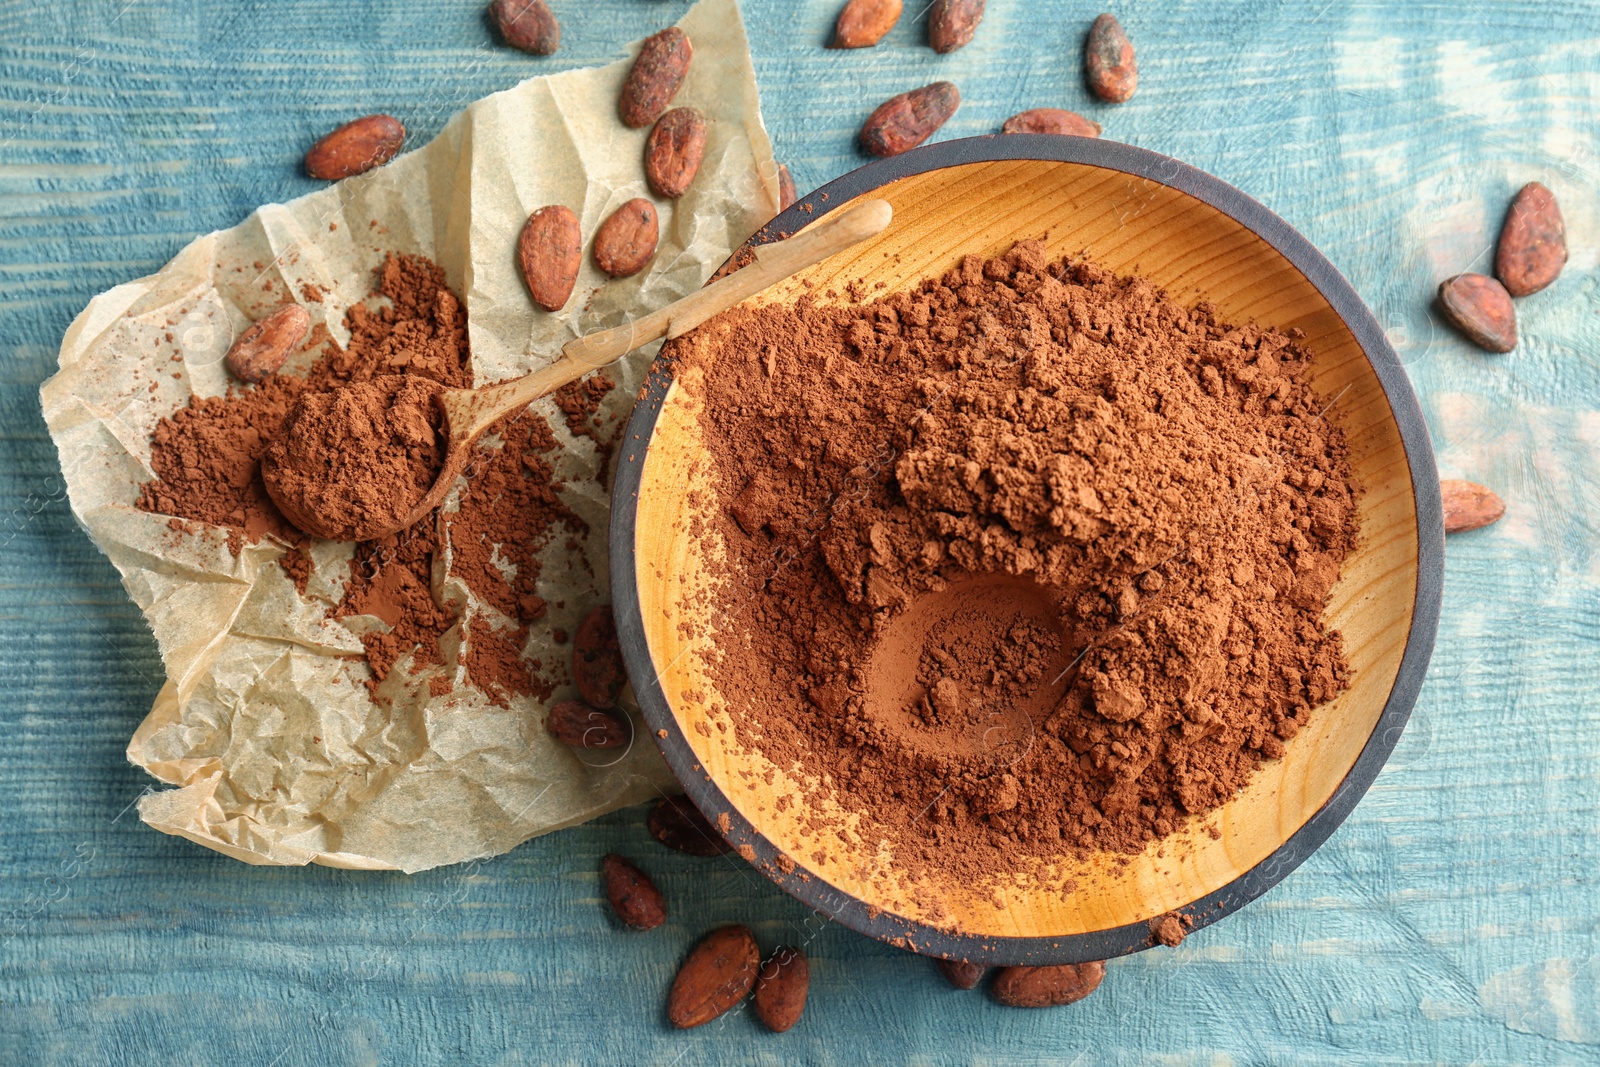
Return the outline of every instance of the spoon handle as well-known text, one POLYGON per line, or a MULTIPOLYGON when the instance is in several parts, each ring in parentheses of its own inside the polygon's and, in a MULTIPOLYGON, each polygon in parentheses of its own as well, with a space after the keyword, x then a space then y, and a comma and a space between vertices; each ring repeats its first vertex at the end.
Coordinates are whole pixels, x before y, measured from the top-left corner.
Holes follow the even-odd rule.
POLYGON ((798 272, 885 230, 894 213, 888 201, 868 200, 825 218, 792 237, 754 248, 754 262, 665 307, 620 326, 575 339, 563 347, 563 355, 594 370, 654 340, 681 336, 709 319, 798 272))
POLYGON ((893 218, 893 209, 887 201, 873 199, 831 214, 791 238, 756 247, 753 262, 676 302, 614 328, 574 339, 564 346, 562 358, 528 375, 477 391, 472 402, 470 437, 504 416, 654 340, 678 337, 725 310, 787 278, 885 230, 893 218))

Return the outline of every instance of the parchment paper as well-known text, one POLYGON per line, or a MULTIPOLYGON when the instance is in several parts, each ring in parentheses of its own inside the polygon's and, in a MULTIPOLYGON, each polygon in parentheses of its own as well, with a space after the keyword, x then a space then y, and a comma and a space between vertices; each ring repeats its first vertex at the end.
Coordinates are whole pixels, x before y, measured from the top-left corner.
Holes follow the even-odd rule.
MULTIPOLYGON (((133 506, 140 484, 151 479, 149 436, 157 421, 196 396, 221 395, 230 384, 222 358, 238 331, 286 298, 296 299, 342 343, 344 311, 370 294, 374 269, 389 250, 425 254, 440 264, 467 304, 476 379, 480 384, 523 373, 555 357, 568 338, 648 311, 699 288, 739 243, 776 212, 776 174, 736 0, 702 0, 680 22, 696 48, 691 72, 674 103, 700 107, 710 120, 706 159, 694 187, 676 203, 659 203, 663 238, 653 265, 635 278, 607 282, 587 260, 568 310, 554 316, 534 309, 515 266, 515 239, 532 209, 561 202, 579 213, 586 236, 622 201, 648 194, 641 165, 646 130, 628 130, 616 118, 616 100, 630 61, 534 79, 469 105, 430 144, 369 173, 286 204, 264 206, 237 227, 198 238, 157 274, 114 288, 91 301, 63 337, 59 371, 41 389, 45 417, 58 449, 74 515, 118 569, 158 640, 168 680, 128 747, 128 758, 170 786, 140 800, 143 821, 244 861, 415 871, 503 852, 527 839, 648 798, 673 782, 635 713, 636 741, 627 752, 575 754, 546 735, 542 703, 514 697, 510 708, 495 708, 457 672, 456 654, 474 614, 509 623, 435 568, 442 596, 465 603, 465 616, 441 643, 457 687, 447 697, 428 699, 429 672, 393 671, 380 702, 368 697, 358 632, 385 624, 370 616, 332 622, 325 612, 341 598, 352 546, 316 541, 314 575, 302 597, 275 562, 285 547, 268 541, 230 552, 223 527, 186 535, 133 506)), ((539 405, 564 446, 555 462, 565 501, 591 528, 574 553, 557 544, 543 554, 540 590, 551 613, 534 628, 525 654, 552 665, 571 655, 549 636, 607 598, 605 474, 594 442, 568 434, 552 403, 539 405)), ((620 433, 653 349, 633 354, 609 372, 619 382, 599 410, 606 431, 620 433)))

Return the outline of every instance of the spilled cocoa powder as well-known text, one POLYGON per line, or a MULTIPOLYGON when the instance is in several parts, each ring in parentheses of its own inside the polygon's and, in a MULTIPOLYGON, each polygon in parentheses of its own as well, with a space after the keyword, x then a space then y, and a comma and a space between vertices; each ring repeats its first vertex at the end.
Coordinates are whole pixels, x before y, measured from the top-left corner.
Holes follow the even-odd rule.
MULTIPOLYGON (((494 431, 502 443, 496 450, 480 449, 468 469, 457 509, 446 517, 450 554, 450 574, 463 580, 476 595, 513 621, 509 630, 491 634, 484 619, 475 619, 464 661, 473 680, 495 700, 504 703, 510 694, 531 695, 547 701, 555 690, 550 672, 556 665, 521 657, 531 624, 547 616, 547 604, 535 592, 542 569, 539 551, 563 532, 570 540, 588 532, 588 525, 559 498, 560 485, 546 456, 559 447, 546 421, 531 410, 501 423, 494 431)), ((614 384, 604 377, 608 389, 614 384)))
POLYGON ((1329 591, 1357 540, 1357 486, 1343 433, 1308 380, 1300 333, 1226 324, 1207 304, 1187 310, 1141 279, 1117 277, 1090 264, 1048 262, 1041 242, 1022 242, 1003 258, 969 258, 943 278, 859 306, 824 306, 815 300, 729 313, 663 350, 684 366, 703 368, 703 425, 719 500, 716 529, 728 550, 707 610, 722 621, 708 670, 730 705, 738 738, 859 814, 866 841, 888 840, 899 869, 972 883, 1062 854, 1133 853, 1226 802, 1350 681, 1340 637, 1321 620, 1329 591))
MULTIPOLYGON (((281 515, 263 488, 259 462, 303 396, 308 410, 327 421, 325 437, 346 447, 390 447, 397 464, 412 464, 418 484, 436 459, 438 427, 398 425, 395 400, 473 384, 465 312, 439 267, 420 256, 390 255, 378 270, 372 306, 352 305, 345 317, 351 341, 342 348, 323 329, 313 332, 314 357, 302 374, 281 373, 218 397, 198 398, 157 425, 151 443, 155 479, 141 487, 137 507, 171 517, 180 533, 189 519, 229 528, 231 549, 269 537, 290 547, 278 562, 303 595, 311 575, 308 538, 281 515), (361 410, 332 411, 334 400, 361 410)), ((502 706, 515 694, 548 698, 558 681, 555 666, 522 657, 530 623, 545 614, 535 590, 540 572, 539 550, 563 532, 575 538, 588 528, 560 499, 561 486, 544 456, 558 446, 545 419, 530 410, 502 421, 486 435, 470 463, 457 509, 443 514, 443 536, 449 539, 449 574, 512 621, 499 629, 483 616, 472 618, 461 660, 471 682, 502 706)), ((362 635, 373 695, 409 653, 411 674, 444 663, 439 641, 459 617, 459 605, 443 603, 435 585, 436 562, 442 550, 440 524, 431 517, 389 537, 356 543, 340 601, 328 609, 330 617, 377 616, 391 629, 362 635)), ((613 383, 599 376, 583 384, 586 396, 603 397, 613 383)), ((349 486, 353 495, 384 507, 374 485, 349 486)), ((450 679, 438 675, 429 680, 433 696, 450 691, 450 679)))
POLYGON ((258 474, 258 461, 306 385, 302 379, 280 375, 268 378, 248 390, 249 402, 241 402, 234 396, 194 398, 187 407, 160 421, 151 437, 151 464, 158 478, 141 486, 136 506, 142 510, 230 528, 230 544, 236 555, 245 540, 256 541, 269 534, 290 543, 299 543, 303 536, 284 519, 268 496, 258 474))
POLYGON ((598 454, 598 464, 602 469, 608 466, 614 443, 614 435, 603 431, 595 422, 600 404, 615 384, 603 371, 559 388, 553 396, 554 402, 563 415, 565 426, 574 437, 588 437, 594 444, 598 454))

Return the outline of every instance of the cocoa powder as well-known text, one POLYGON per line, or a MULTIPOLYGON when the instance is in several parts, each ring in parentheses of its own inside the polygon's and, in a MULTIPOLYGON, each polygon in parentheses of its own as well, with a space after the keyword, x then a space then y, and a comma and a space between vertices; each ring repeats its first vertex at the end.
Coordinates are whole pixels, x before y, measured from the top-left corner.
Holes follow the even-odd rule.
POLYGON ((195 397, 188 406, 159 422, 151 437, 151 467, 158 478, 141 486, 136 505, 139 509, 230 528, 230 546, 237 555, 244 540, 256 541, 269 534, 293 545, 304 537, 283 518, 269 498, 258 474, 258 463, 268 444, 277 435, 292 405, 306 386, 304 379, 275 374, 249 390, 233 390, 225 397, 195 397))
POLYGON ((442 467, 446 445, 442 417, 433 404, 440 385, 423 377, 389 374, 329 391, 303 393, 264 455, 265 482, 274 501, 303 528, 337 540, 360 540, 378 529, 399 529, 432 488, 442 467))
POLYGON ((558 537, 587 534, 588 527, 560 498, 560 485, 546 456, 559 447, 546 421, 536 413, 526 412, 499 424, 490 433, 499 443, 480 444, 478 457, 469 465, 457 509, 444 517, 451 549, 450 572, 510 620, 506 629, 491 635, 486 621, 479 619, 462 662, 495 703, 506 704, 511 695, 531 695, 547 701, 554 691, 551 667, 538 659, 523 659, 520 651, 528 639, 529 625, 546 617, 547 603, 535 593, 542 568, 538 554, 558 537), (503 565, 510 564, 512 576, 508 577, 503 565))
POLYGON ((387 633, 368 632, 360 636, 372 676, 368 683, 375 696, 402 656, 412 653, 411 671, 415 672, 444 663, 438 641, 454 621, 455 614, 438 603, 432 592, 433 562, 438 543, 431 523, 423 522, 382 539, 357 544, 342 599, 329 613, 335 619, 367 614, 379 618, 391 628, 387 633))
POLYGON ((857 307, 816 302, 733 311, 663 350, 669 358, 704 369, 704 423, 719 501, 716 533, 728 546, 707 615, 720 620, 708 669, 730 705, 738 740, 858 813, 866 840, 887 840, 901 869, 966 885, 1016 869, 1020 859, 1105 850, 1129 855, 1227 801, 1349 682, 1339 635, 1321 621, 1328 593, 1357 538, 1356 486, 1343 433, 1305 376, 1309 356, 1292 332, 1226 324, 1208 305, 1185 309, 1139 278, 1120 278, 1086 263, 1048 263, 1039 242, 1024 242, 1000 259, 969 258, 946 276, 857 307))
MULTIPOLYGON (((306 538, 279 513, 261 484, 260 460, 301 398, 430 392, 435 384, 460 388, 473 384, 464 310, 437 266, 420 257, 392 255, 378 268, 373 301, 347 311, 348 346, 340 347, 320 326, 312 335, 320 350, 299 375, 287 370, 219 397, 198 398, 159 423, 151 438, 151 465, 158 478, 141 487, 138 508, 171 516, 179 533, 189 530, 188 519, 228 528, 232 550, 268 538, 289 546, 279 563, 303 594, 312 571, 306 538)), ((540 573, 539 551, 558 537, 582 537, 587 525, 566 507, 546 455, 559 446, 543 417, 529 411, 502 421, 478 445, 456 508, 443 516, 452 577, 505 619, 493 625, 483 614, 471 619, 461 660, 469 679, 497 704, 517 694, 549 699, 564 668, 522 656, 531 623, 544 617, 547 607, 535 591, 540 573)), ((335 619, 369 614, 388 624, 388 632, 367 632, 361 637, 371 674, 368 684, 375 696, 408 654, 411 674, 444 663, 439 640, 459 620, 458 605, 442 603, 435 587, 436 563, 443 548, 438 525, 431 517, 389 537, 356 544, 340 601, 328 610, 335 619)), ((570 426, 587 420, 612 383, 589 380, 573 386, 583 398, 564 413, 570 426)), ((393 412, 372 410, 327 427, 336 436, 385 426, 393 412)), ((449 691, 449 679, 436 675, 429 682, 434 696, 449 691)), ((403 459, 432 462, 425 447, 403 459)))

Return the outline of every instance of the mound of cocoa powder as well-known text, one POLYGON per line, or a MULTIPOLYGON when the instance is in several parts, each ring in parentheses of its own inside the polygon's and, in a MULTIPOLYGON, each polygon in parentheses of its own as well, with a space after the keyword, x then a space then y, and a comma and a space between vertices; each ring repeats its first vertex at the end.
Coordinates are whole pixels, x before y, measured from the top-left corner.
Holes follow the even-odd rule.
MULTIPOLYGON (((420 256, 391 255, 378 270, 372 304, 352 306, 345 318, 351 341, 343 348, 320 329, 309 344, 318 352, 302 375, 281 373, 218 397, 198 398, 159 423, 152 436, 152 466, 158 477, 140 488, 138 508, 172 516, 181 535, 190 519, 230 528, 229 544, 237 554, 245 542, 270 538, 291 546, 279 563, 304 594, 310 573, 307 538, 281 515, 262 486, 258 463, 301 397, 324 396, 307 408, 325 423, 323 437, 336 449, 381 448, 416 486, 427 480, 438 459, 435 427, 405 424, 395 400, 431 393, 437 386, 464 387, 473 384, 464 310, 437 266, 420 256), (336 400, 351 410, 333 411, 336 400)), ((548 698, 560 680, 561 665, 523 658, 529 623, 544 616, 544 602, 534 593, 540 573, 539 551, 556 537, 586 534, 586 524, 566 507, 546 455, 559 446, 544 418, 530 411, 505 420, 485 436, 468 468, 469 484, 443 523, 451 548, 449 573, 511 621, 498 629, 482 616, 471 619, 463 662, 472 683, 501 705, 514 694, 548 698)), ((434 585, 440 525, 430 518, 392 536, 356 544, 340 602, 329 609, 330 616, 374 615, 391 630, 362 636, 374 693, 408 653, 412 674, 443 663, 439 640, 458 619, 456 608, 441 603, 434 585)), ((568 425, 584 425, 613 382, 597 374, 564 390, 560 406, 568 425)), ((354 500, 383 508, 378 485, 349 485, 354 500)), ((437 675, 430 682, 435 696, 449 689, 449 680, 437 675)))
POLYGON ((719 495, 717 530, 729 550, 710 605, 720 644, 708 668, 731 706, 739 741, 813 780, 860 819, 863 836, 890 842, 897 866, 970 884, 1032 858, 1104 850, 1131 854, 1227 801, 1349 682, 1339 635, 1321 621, 1328 593, 1357 538, 1356 485, 1343 433, 1308 380, 1298 333, 1225 324, 1211 307, 1184 308, 1141 279, 1120 278, 1086 263, 1049 263, 1039 242, 1023 242, 999 259, 968 258, 947 276, 857 307, 816 302, 733 311, 665 349, 670 358, 704 368, 704 425, 719 495))

